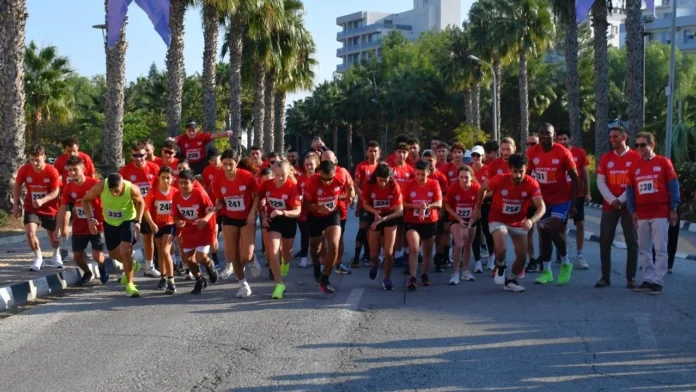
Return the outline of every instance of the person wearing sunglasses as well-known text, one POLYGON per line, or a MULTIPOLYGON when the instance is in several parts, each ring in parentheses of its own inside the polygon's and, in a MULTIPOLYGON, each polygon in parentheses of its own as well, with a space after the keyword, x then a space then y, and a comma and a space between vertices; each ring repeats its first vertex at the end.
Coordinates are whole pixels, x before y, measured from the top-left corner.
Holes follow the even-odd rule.
POLYGON ((627 131, 621 127, 610 128, 609 139, 612 150, 601 156, 597 171, 597 187, 603 198, 602 213, 600 223, 600 246, 601 278, 594 286, 598 288, 603 288, 611 285, 611 251, 616 232, 616 227, 620 220, 627 248, 626 275, 628 288, 634 288, 638 254, 637 233, 632 221, 632 217, 626 206, 626 188, 628 184, 630 170, 641 158, 640 154, 627 146, 627 131))
POLYGON ((675 227, 679 219, 678 212, 680 201, 680 186, 671 159, 655 154, 655 136, 648 132, 639 132, 636 141, 637 150, 642 158, 632 166, 626 191, 628 209, 632 214, 633 223, 637 230, 640 257, 642 266, 642 284, 633 290, 637 292, 648 292, 652 295, 658 295, 662 294, 665 276, 668 270, 668 232, 670 227, 675 227), (654 244, 655 259, 654 264, 651 253, 654 244))
POLYGON ((176 136, 175 140, 184 158, 188 159, 195 174, 200 175, 208 163, 205 152, 209 141, 232 136, 234 132, 230 130, 216 133, 199 132, 196 122, 190 121, 186 125, 186 129, 184 134, 176 136))
MULTIPOLYGON (((179 159, 176 157, 177 153, 177 146, 175 141, 171 139, 167 139, 164 143, 161 152, 161 157, 155 157, 153 162, 159 166, 160 168, 165 166, 170 168, 176 176, 177 170, 177 166, 179 159)), ((172 182, 173 186, 178 186, 178 179, 175 177, 172 182)))
MULTIPOLYGON (((138 187, 144 199, 151 189, 155 186, 160 168, 158 165, 151 161, 146 160, 145 144, 141 142, 133 143, 131 150, 131 162, 127 164, 119 170, 119 174, 125 179, 138 187)), ((140 222, 143 245, 143 255, 145 263, 144 275, 148 277, 160 278, 162 274, 154 267, 154 251, 153 232, 147 222, 140 222)))

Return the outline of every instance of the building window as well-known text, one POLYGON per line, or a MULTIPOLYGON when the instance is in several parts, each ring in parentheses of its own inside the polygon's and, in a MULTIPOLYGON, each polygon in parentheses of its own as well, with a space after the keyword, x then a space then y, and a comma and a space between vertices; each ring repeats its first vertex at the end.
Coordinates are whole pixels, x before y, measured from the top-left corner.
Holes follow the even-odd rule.
POLYGON ((672 12, 668 12, 664 14, 664 18, 666 19, 670 19, 672 16, 672 12))

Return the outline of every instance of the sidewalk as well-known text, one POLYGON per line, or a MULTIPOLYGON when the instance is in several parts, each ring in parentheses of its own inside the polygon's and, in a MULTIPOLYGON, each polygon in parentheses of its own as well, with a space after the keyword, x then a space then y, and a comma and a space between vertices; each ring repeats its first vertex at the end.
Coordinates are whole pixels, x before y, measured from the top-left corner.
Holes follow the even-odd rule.
MULTIPOLYGON (((676 256, 677 258, 689 260, 696 260, 696 231, 696 224, 690 224, 682 221, 676 256)), ((594 208, 590 206, 585 206, 585 239, 589 241, 599 242, 600 225, 601 217, 601 209, 594 208)), ((625 239, 621 225, 617 225, 614 246, 620 248, 626 248, 625 239)), ((573 223, 569 222, 570 231, 569 236, 574 236, 575 231, 573 223)))

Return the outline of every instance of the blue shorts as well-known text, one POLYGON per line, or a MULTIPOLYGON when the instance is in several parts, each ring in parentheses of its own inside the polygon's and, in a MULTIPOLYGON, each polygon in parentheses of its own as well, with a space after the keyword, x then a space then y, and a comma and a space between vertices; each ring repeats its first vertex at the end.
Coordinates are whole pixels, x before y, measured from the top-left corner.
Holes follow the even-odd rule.
POLYGON ((546 211, 539 223, 541 227, 546 226, 551 219, 557 219, 566 222, 568 217, 569 209, 571 201, 566 202, 552 205, 546 204, 546 211))

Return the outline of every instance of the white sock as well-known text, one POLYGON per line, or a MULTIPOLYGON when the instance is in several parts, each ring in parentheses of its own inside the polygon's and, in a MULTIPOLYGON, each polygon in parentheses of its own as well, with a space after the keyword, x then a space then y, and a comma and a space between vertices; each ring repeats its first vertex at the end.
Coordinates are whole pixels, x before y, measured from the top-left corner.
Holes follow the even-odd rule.
POLYGON ((571 264, 571 263, 570 259, 568 255, 565 256, 561 258, 562 264, 571 264))
POLYGON ((577 252, 577 256, 582 256, 582 250, 578 250, 577 252))
POLYGON ((547 271, 552 272, 551 266, 551 262, 549 261, 545 261, 543 262, 544 270, 547 271))
POLYGON ((53 256, 54 256, 58 255, 60 251, 60 247, 56 248, 54 248, 53 251, 53 256))
POLYGON ((68 245, 67 246, 68 240, 68 238, 66 237, 62 237, 61 235, 59 243, 59 248, 67 249, 68 245))
POLYGON ((248 284, 246 279, 246 278, 239 281, 240 283, 240 287, 247 286, 248 284))
POLYGON ((42 252, 40 248, 38 248, 35 252, 34 250, 34 255, 38 258, 42 258, 42 252))
POLYGON ((145 268, 148 269, 148 270, 153 268, 153 261, 151 260, 146 260, 145 263, 145 268))

